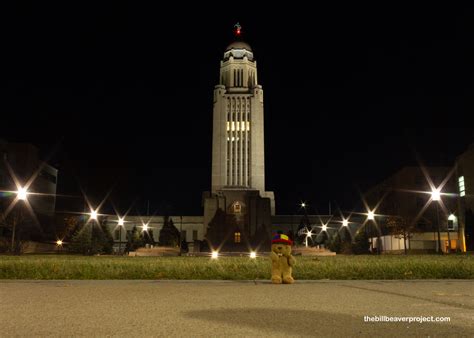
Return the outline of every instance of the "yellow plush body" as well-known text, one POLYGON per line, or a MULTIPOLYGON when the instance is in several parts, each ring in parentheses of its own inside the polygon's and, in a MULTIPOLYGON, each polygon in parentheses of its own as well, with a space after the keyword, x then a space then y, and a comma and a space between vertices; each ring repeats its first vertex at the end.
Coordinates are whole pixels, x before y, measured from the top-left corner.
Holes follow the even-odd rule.
POLYGON ((295 258, 291 254, 291 246, 287 244, 277 243, 272 244, 270 256, 272 261, 272 274, 271 279, 273 284, 282 284, 280 283, 289 284, 294 283, 294 280, 292 276, 292 267, 296 262, 295 258))

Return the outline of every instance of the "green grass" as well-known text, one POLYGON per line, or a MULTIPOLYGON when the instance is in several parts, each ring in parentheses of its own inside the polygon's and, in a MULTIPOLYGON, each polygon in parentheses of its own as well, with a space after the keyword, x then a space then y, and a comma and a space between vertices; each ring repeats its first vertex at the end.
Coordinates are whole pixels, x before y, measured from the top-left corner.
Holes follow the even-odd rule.
MULTIPOLYGON (((261 257, 254 260, 244 257, 222 257, 216 260, 204 257, 125 257, 103 256, 93 257, 58 255, 26 255, 22 256, 0 256, 0 279, 34 279, 38 280, 49 279, 188 279, 247 280, 261 279, 270 280, 271 266, 269 258, 261 257)), ((353 279, 474 279, 474 256, 454 255, 446 256, 426 255, 396 256, 392 255, 370 256, 340 256, 330 257, 296 257, 297 263, 293 271, 294 278, 307 280, 330 279, 346 280, 353 279)))

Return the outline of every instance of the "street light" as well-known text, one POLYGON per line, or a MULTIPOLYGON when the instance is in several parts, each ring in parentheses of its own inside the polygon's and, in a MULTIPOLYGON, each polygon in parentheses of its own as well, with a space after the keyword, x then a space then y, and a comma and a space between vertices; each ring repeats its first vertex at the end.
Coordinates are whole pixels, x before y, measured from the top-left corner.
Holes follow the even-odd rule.
POLYGON ((443 252, 441 246, 440 224, 439 217, 439 203, 441 200, 441 194, 439 189, 432 189, 431 196, 431 200, 433 201, 437 201, 436 206, 437 227, 437 236, 438 248, 438 252, 439 254, 443 254, 443 252))
POLYGON ((211 258, 213 259, 217 259, 218 257, 218 251, 212 251, 211 258))
MULTIPOLYGON (((17 195, 17 200, 21 200, 26 202, 24 203, 27 203, 27 195, 28 193, 26 188, 24 187, 18 186, 17 195)), ((16 229, 17 221, 15 218, 12 225, 12 228, 11 248, 12 255, 14 252, 14 246, 16 229)), ((17 219, 21 219, 21 211, 22 210, 18 209, 17 210, 19 217, 17 217, 17 219)))
POLYGON ((59 239, 56 241, 57 250, 58 252, 59 253, 62 247, 63 243, 63 241, 59 239))
POLYGON ((90 215, 90 219, 95 220, 97 221, 98 217, 98 215, 97 210, 91 210, 90 215))
POLYGON ((307 231, 305 241, 305 246, 308 247, 308 238, 311 238, 312 234, 312 233, 311 229, 310 231, 307 231))
POLYGON ((451 250, 451 246, 450 231, 449 222, 452 222, 454 226, 454 220, 455 222, 456 217, 455 215, 451 213, 448 217, 448 223, 446 228, 447 232, 448 240, 448 252, 449 254, 451 250))
POLYGON ((27 200, 27 189, 24 187, 20 187, 22 186, 18 187, 17 195, 17 199, 19 200, 23 200, 23 201, 27 200))
POLYGON ((124 218, 119 218, 118 222, 119 232, 119 247, 118 251, 120 255, 121 252, 121 231, 123 226, 124 228, 124 218))
POLYGON ((255 259, 256 257, 256 252, 252 251, 250 254, 250 258, 255 259))
POLYGON ((183 218, 184 217, 180 216, 180 225, 179 242, 179 254, 181 257, 182 253, 182 228, 183 218))
POLYGON ((368 220, 373 220, 375 219, 375 215, 373 211, 369 211, 367 215, 368 220))
POLYGON ((345 227, 348 227, 349 222, 347 221, 349 220, 345 219, 342 221, 342 225, 345 227))
POLYGON ((441 199, 441 194, 439 190, 440 189, 433 189, 431 193, 431 199, 434 201, 440 201, 441 199))

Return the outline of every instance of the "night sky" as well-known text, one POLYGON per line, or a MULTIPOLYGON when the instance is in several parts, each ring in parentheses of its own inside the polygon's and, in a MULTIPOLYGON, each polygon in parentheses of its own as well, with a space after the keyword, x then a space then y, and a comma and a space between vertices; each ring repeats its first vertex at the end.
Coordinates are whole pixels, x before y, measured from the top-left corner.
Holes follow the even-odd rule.
MULTIPOLYGON (((277 214, 297 212, 300 200, 309 202, 309 212, 327 212, 328 201, 345 209, 351 209, 359 199, 357 192, 379 182, 403 166, 416 164, 415 151, 429 165, 448 165, 474 141, 473 113, 474 109, 474 21, 471 8, 359 7, 320 7, 313 10, 302 5, 272 6, 271 12, 256 8, 253 2, 232 2, 232 6, 190 7, 184 4, 150 7, 112 2, 104 6, 48 5, 43 2, 5 10, 6 24, 2 36, 2 67, 0 103, 2 120, 0 138, 10 141, 31 142, 40 147, 44 156, 52 155, 50 163, 59 168, 58 193, 78 196, 80 184, 96 202, 113 187, 111 198, 123 211, 135 199, 136 212, 145 213, 148 199, 151 212, 162 213, 166 207, 174 214, 202 215, 201 193, 211 187, 212 92, 218 81, 219 63, 226 46, 233 40, 232 27, 237 21, 242 25, 244 38, 253 48, 265 97, 266 187, 275 192, 277 214)), ((73 198, 59 197, 58 210, 71 208, 73 198)))

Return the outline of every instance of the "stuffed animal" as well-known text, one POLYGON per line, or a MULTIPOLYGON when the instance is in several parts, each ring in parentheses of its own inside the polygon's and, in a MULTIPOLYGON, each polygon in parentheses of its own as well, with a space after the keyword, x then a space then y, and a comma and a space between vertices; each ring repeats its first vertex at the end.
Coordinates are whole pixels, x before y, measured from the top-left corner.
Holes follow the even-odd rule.
POLYGON ((292 267, 296 262, 295 258, 291 254, 291 248, 292 242, 289 237, 280 233, 275 235, 272 241, 271 250, 270 256, 272 261, 272 274, 271 279, 273 284, 282 284, 280 283, 289 284, 294 283, 294 280, 292 276, 292 267))

